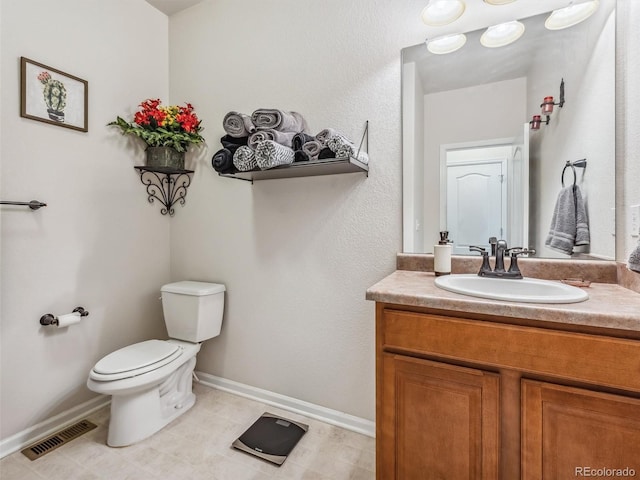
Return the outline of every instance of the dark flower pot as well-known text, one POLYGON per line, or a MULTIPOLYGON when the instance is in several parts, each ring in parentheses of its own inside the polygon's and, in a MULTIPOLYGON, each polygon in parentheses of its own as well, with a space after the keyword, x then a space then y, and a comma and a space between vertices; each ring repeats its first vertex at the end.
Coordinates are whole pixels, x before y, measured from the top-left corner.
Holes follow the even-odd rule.
POLYGON ((176 150, 170 147, 147 147, 146 151, 147 159, 146 166, 153 167, 162 167, 180 169, 184 169, 184 161, 185 153, 176 151, 176 150))

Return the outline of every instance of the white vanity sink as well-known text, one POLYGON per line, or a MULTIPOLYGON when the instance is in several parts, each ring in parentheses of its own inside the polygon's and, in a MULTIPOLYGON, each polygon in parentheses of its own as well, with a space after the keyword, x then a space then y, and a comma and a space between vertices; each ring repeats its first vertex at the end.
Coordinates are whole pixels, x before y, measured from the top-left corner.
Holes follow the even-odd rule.
POLYGON ((531 278, 515 279, 506 279, 481 277, 475 274, 457 274, 437 277, 435 283, 439 288, 456 293, 489 299, 518 302, 533 303, 553 303, 557 304, 582 302, 588 299, 588 294, 582 289, 559 282, 531 278))

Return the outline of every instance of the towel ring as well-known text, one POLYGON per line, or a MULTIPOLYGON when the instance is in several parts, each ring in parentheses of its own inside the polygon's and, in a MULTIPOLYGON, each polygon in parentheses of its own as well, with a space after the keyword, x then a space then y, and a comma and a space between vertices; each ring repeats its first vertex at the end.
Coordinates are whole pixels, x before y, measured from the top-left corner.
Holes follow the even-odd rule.
POLYGON ((569 161, 567 161, 564 168, 563 167, 561 182, 563 189, 565 185, 564 182, 564 176, 565 172, 568 167, 571 167, 573 174, 573 184, 575 187, 577 180, 577 176, 575 168, 573 164, 569 161))
POLYGON ((573 174, 573 186, 576 186, 577 180, 576 167, 581 168, 586 168, 587 163, 586 159, 582 159, 574 162, 567 161, 563 169, 561 179, 561 184, 564 189, 564 175, 567 168, 571 167, 573 174))

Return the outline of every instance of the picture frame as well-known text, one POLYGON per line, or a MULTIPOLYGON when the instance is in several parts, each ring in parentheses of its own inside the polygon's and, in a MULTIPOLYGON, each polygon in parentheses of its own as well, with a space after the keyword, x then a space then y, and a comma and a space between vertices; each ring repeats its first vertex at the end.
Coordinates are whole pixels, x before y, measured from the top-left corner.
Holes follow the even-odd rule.
POLYGON ((25 57, 21 57, 21 101, 20 116, 26 118, 50 124, 84 132, 88 132, 88 82, 82 79, 25 57))

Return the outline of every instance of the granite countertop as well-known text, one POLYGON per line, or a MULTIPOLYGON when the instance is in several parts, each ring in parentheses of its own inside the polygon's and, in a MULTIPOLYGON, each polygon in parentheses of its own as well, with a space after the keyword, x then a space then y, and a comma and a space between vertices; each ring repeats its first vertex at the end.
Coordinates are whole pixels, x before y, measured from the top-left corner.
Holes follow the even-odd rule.
POLYGON ((434 284, 435 276, 433 272, 397 270, 368 289, 366 293, 366 299, 379 302, 429 308, 433 309, 513 318, 568 325, 589 327, 589 330, 598 329, 633 332, 633 337, 637 338, 640 333, 640 294, 613 283, 593 283, 586 289, 590 298, 584 302, 568 304, 539 304, 491 300, 453 293, 439 288, 434 284))

